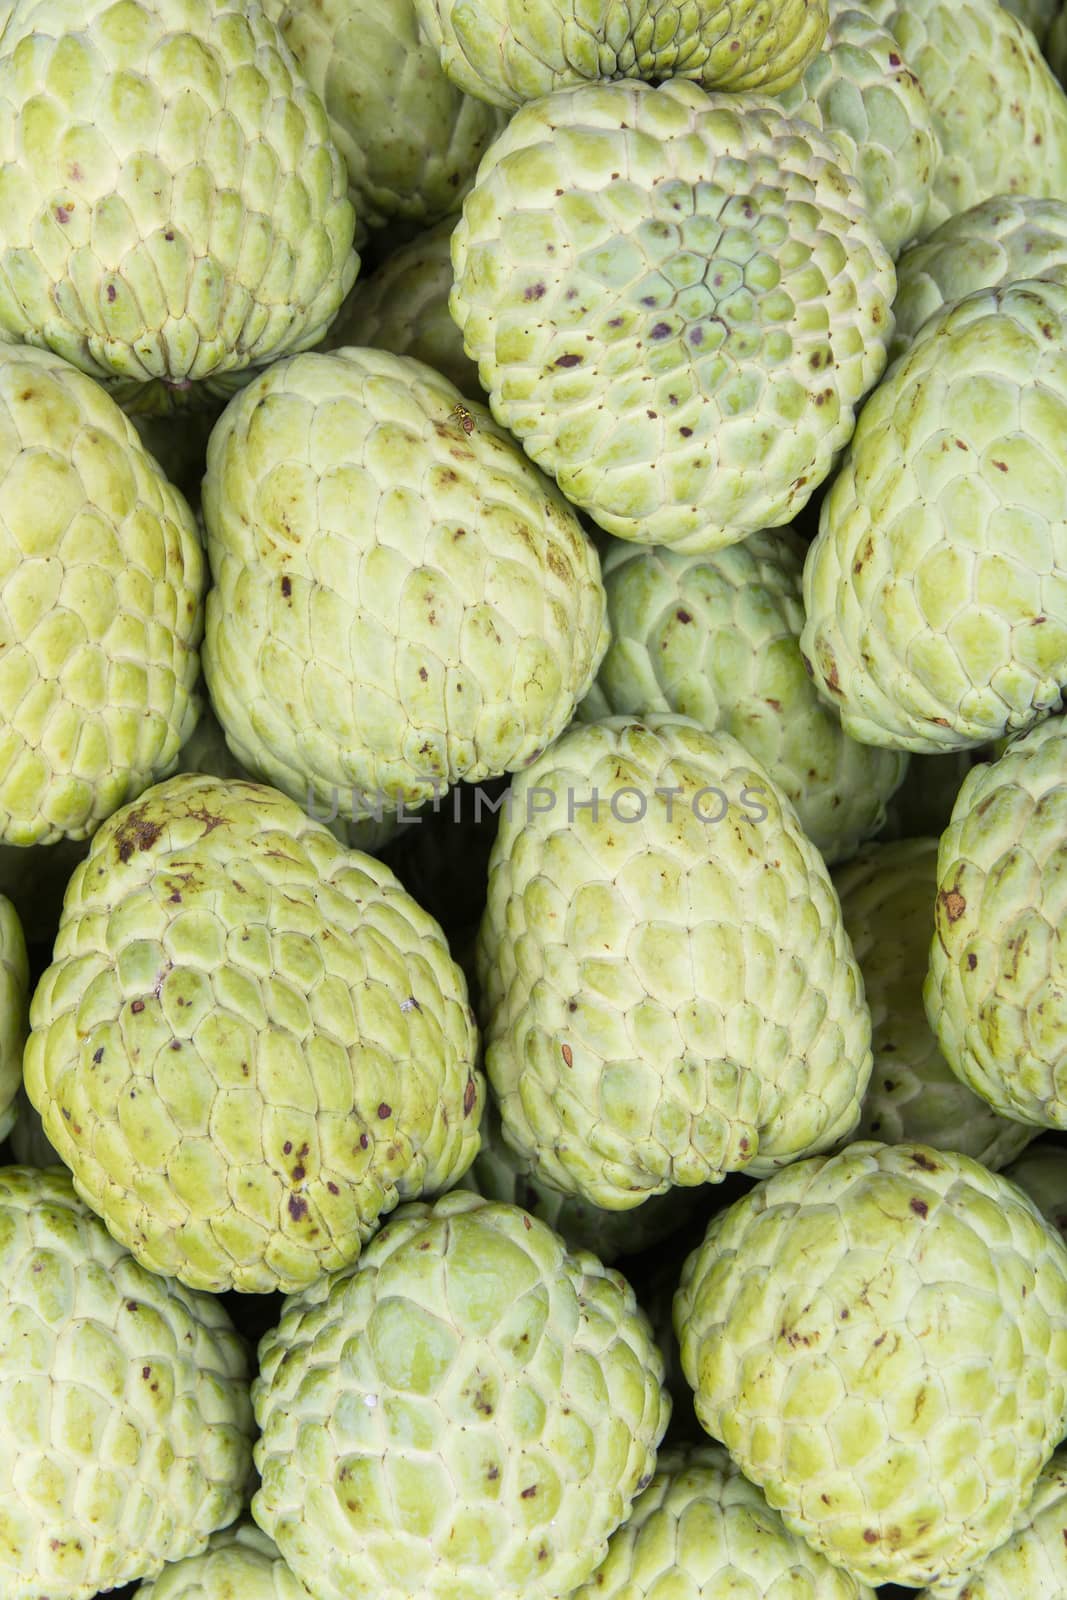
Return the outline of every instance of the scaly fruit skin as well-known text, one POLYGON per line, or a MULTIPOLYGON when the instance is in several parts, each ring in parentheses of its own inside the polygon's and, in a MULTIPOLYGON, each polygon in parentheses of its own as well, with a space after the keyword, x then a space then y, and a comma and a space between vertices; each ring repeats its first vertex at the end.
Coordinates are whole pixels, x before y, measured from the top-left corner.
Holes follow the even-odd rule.
POLYGON ((241 1522, 214 1535, 203 1554, 191 1556, 166 1568, 158 1578, 139 1587, 133 1600, 314 1600, 310 1592, 289 1569, 272 1542, 254 1523, 241 1522))
POLYGON ((328 351, 350 346, 368 346, 422 361, 455 385, 463 395, 485 403, 476 367, 465 353, 462 336, 448 309, 453 280, 450 240, 457 219, 450 216, 391 253, 369 278, 359 280, 345 301, 321 348, 328 351))
POLYGON ((927 1591, 916 1600, 1022 1600, 1061 1600, 1067 1592, 1067 1447, 1057 1452, 1040 1476, 1019 1528, 978 1567, 955 1584, 937 1592, 927 1591))
POLYGON ((29 965, 24 933, 15 908, 7 898, 0 894, 0 1139, 8 1137, 17 1117, 17 1096, 22 1084, 23 1049, 28 1031, 29 965))
POLYGON ((919 233, 925 217, 940 146, 927 100, 919 80, 904 60, 894 37, 864 10, 831 0, 829 26, 825 46, 809 65, 802 79, 778 97, 788 115, 810 121, 830 135, 859 181, 879 237, 893 258, 919 233))
POLYGON ((86 1600, 203 1549, 210 1534, 238 1516, 250 1486, 253 1425, 246 1354, 221 1303, 147 1272, 128 1255, 74 1194, 68 1174, 12 1167, 0 1170, 0 1312, 6 1332, 0 1360, 0 1405, 10 1422, 0 1469, 0 1514, 5 1532, 0 1556, 0 1588, 6 1600, 86 1600))
POLYGON ((898 291, 894 303, 895 329, 889 352, 893 359, 904 353, 925 321, 948 303, 954 303, 977 290, 1007 285, 1022 278, 1048 277, 1067 283, 1067 202, 1024 195, 1008 195, 986 200, 946 220, 920 243, 913 246, 897 262, 898 291))
POLYGON ((837 714, 821 700, 806 671, 798 643, 804 620, 801 590, 805 545, 790 529, 754 533, 740 543, 706 556, 687 556, 660 548, 645 549, 610 540, 601 560, 612 638, 595 682, 577 714, 588 722, 607 716, 673 712, 694 718, 710 731, 728 732, 756 758, 795 808, 802 827, 828 864, 847 857, 884 823, 887 801, 905 778, 907 755, 861 745, 844 734, 837 714))
POLYGON ((1001 1116, 961 1082, 944 1059, 926 1017, 922 998, 937 887, 937 839, 916 838, 869 846, 833 875, 845 926, 860 968, 872 1020, 873 1071, 855 1137, 895 1144, 916 1142, 966 1154, 995 1171, 1017 1156, 1034 1137, 1034 1130, 1001 1116))
POLYGON ((685 717, 653 716, 576 725, 517 780, 496 837, 477 955, 487 1068, 507 1140, 544 1180, 607 1209, 625 1210, 670 1187, 718 1182, 732 1169, 761 1174, 845 1138, 856 1124, 871 1065, 869 1012, 827 869, 764 768, 728 735, 709 733, 685 717))
POLYGON ((1067 722, 1055 717, 1014 741, 997 762, 976 767, 962 785, 949 826, 939 842, 934 934, 924 992, 928 1017, 946 1058, 957 1075, 998 1112, 1037 1127, 1067 1128, 1067 883, 1063 847, 1067 818, 1067 722))
POLYGON ((670 1411, 659 1352, 627 1281, 586 1252, 569 1253, 553 1230, 518 1208, 456 1191, 429 1205, 407 1206, 383 1227, 352 1271, 324 1279, 286 1303, 278 1327, 263 1338, 253 1398, 261 1436, 254 1452, 263 1483, 252 1501, 252 1513, 319 1600, 344 1600, 363 1592, 380 1600, 554 1600, 590 1577, 637 1493, 649 1483, 670 1411))
POLYGON ((1025 1191, 1046 1218, 1067 1238, 1067 1149, 1050 1139, 1042 1138, 1033 1143, 1003 1173, 1025 1191))
POLYGON ((132 424, 99 385, 48 351, 7 345, 0 349, 0 832, 3 843, 26 846, 87 837, 102 820, 174 768, 180 746, 195 724, 206 565, 193 513, 142 445, 132 424))
POLYGON ((565 1194, 541 1179, 504 1141, 495 1104, 490 1099, 483 1114, 480 1151, 459 1185, 490 1200, 518 1205, 558 1232, 570 1250, 590 1250, 607 1266, 622 1256, 631 1255, 666 1240, 694 1214, 702 1197, 696 1190, 672 1187, 663 1194, 650 1197, 636 1211, 607 1211, 574 1195, 565 1194))
POLYGON ((293 802, 263 786, 184 774, 154 789, 102 826, 68 890, 53 960, 33 995, 25 1088, 83 1197, 145 1266, 200 1288, 257 1292, 297 1288, 352 1261, 383 1215, 403 1199, 455 1183, 476 1154, 483 1081, 473 1068, 477 1037, 463 979, 438 928, 379 860, 348 850, 293 802))
POLYGON ((782 1513, 786 1526, 862 1581, 930 1585, 935 1594, 986 1557, 1016 1527, 1038 1477, 1067 1428, 1067 1246, 1021 1191, 967 1157, 923 1146, 856 1142, 838 1155, 801 1162, 775 1175, 711 1221, 704 1243, 686 1261, 673 1312, 685 1371, 701 1422, 782 1513))
POLYGON ((591 80, 693 78, 706 88, 774 92, 794 82, 823 45, 827 23, 827 0, 777 0, 771 8, 752 0, 707 0, 696 7, 683 0, 620 0, 611 6, 590 6, 582 0, 414 0, 423 35, 437 47, 445 73, 467 93, 509 110, 558 90, 591 80))
POLYGON ((1007 287, 975 292, 929 320, 865 406, 842 466, 821 507, 819 532, 807 555, 803 583, 806 619, 800 643, 821 694, 839 710, 845 730, 863 742, 930 753, 977 747, 1008 732, 1027 728, 1060 706, 1067 677, 1067 516, 1060 491, 1067 464, 1067 367, 1061 350, 1067 335, 1067 286, 1024 279, 1007 287))
POLYGON ((49 347, 91 375, 183 386, 273 359, 318 342, 355 277, 354 224, 343 160, 330 140, 326 112, 300 74, 276 27, 253 0, 78 0, 17 0, 7 15, 0 45, 0 327, 16 339, 49 347))
POLYGON ((787 1529, 759 1489, 739 1472, 725 1451, 711 1444, 660 1452, 655 1479, 638 1498, 629 1519, 610 1539, 608 1554, 591 1582, 576 1591, 570 1600, 656 1600, 661 1595, 676 1600, 812 1600, 877 1600, 871 1588, 836 1568, 787 1529))
POLYGON ((1067 100, 1029 30, 997 0, 865 0, 865 9, 894 36, 927 95, 941 149, 922 232, 929 233, 944 220, 996 195, 1017 194, 1067 198, 1067 100))
POLYGON ((569 497, 610 534, 692 553, 712 550, 791 519, 825 477, 854 427, 856 405, 884 370, 895 270, 875 231, 860 189, 831 138, 762 97, 711 95, 677 78, 655 89, 644 83, 611 83, 564 90, 520 109, 484 158, 451 239, 455 281, 450 304, 494 413, 569 497))
POLYGON ((443 72, 436 43, 419 31, 413 0, 290 0, 280 14, 279 30, 311 87, 327 108, 331 136, 346 163, 350 195, 357 218, 357 240, 397 219, 426 224, 452 213, 469 187, 481 157, 506 120, 501 113, 458 89, 443 72))
POLYGON ((608 642, 598 557, 571 507, 484 409, 420 362, 367 348, 278 362, 230 404, 211 437, 203 501, 214 586, 208 597, 204 665, 212 701, 232 751, 250 771, 322 814, 358 817, 381 807, 417 806, 461 779, 475 781, 521 768, 564 729, 591 681, 608 642))

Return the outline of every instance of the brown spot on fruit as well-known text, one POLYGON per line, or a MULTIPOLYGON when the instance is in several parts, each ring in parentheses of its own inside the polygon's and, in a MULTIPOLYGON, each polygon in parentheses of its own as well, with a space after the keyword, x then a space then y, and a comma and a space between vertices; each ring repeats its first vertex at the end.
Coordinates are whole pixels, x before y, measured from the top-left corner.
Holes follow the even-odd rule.
POLYGON ((561 368, 572 368, 580 364, 583 358, 577 354, 565 354, 555 360, 554 365, 561 368))
POLYGON ((387 1120, 392 1114, 392 1109, 387 1103, 383 1102, 377 1106, 377 1115, 380 1120, 387 1120))
POLYGON ((287 598, 291 596, 292 589, 291 578, 287 575, 282 575, 280 582, 280 586, 282 595, 287 598))
POLYGON ((307 1215, 308 1211, 308 1205, 306 1200, 301 1197, 294 1195, 290 1195, 288 1199, 288 1211, 293 1220, 298 1221, 307 1215))
POLYGON ((94 1065, 99 1065, 103 1059, 104 1051, 103 1047, 99 1047, 94 1053, 92 1059, 94 1065))
POLYGON ((536 1485, 531 1485, 524 1489, 520 1493, 520 1497, 524 1499, 530 1499, 536 1496, 537 1489, 536 1485))
POLYGON ((939 891, 938 898, 950 923, 958 921, 966 911, 966 901, 964 897, 956 888, 939 891))
POLYGON ((921 1218, 925 1219, 928 1214, 928 1206, 926 1202, 919 1198, 913 1197, 909 1203, 911 1211, 921 1218))
POLYGON ((684 624, 689 624, 692 620, 692 615, 684 609, 680 608, 676 611, 676 616, 677 620, 684 624))
POLYGON ((463 1106, 464 1115, 469 1116, 474 1108, 476 1100, 476 1089, 473 1079, 468 1078, 464 1091, 463 1106))
POLYGON ((865 1529, 863 1533, 863 1538, 866 1543, 870 1544, 874 1544, 878 1542, 878 1535, 876 1531, 872 1529, 865 1529))
POLYGON ((131 1003, 131 1012, 135 1014, 139 1014, 143 1012, 145 1008, 145 1003, 141 1000, 136 1000, 131 1003))
POLYGON ((911 1159, 913 1164, 923 1170, 934 1174, 940 1170, 938 1164, 922 1151, 918 1150, 912 1154, 911 1159))
POLYGON ((573 1054, 570 1046, 564 1043, 561 1048, 561 1052, 564 1063, 569 1068, 573 1068, 573 1054))
POLYGON ((149 850, 159 838, 162 832, 161 824, 151 821, 144 808, 138 808, 131 812, 118 830, 116 836, 116 848, 119 860, 124 863, 128 862, 136 850, 149 850))
POLYGON ((546 287, 542 282, 527 286, 524 292, 524 300, 528 302, 540 300, 546 294, 546 287))

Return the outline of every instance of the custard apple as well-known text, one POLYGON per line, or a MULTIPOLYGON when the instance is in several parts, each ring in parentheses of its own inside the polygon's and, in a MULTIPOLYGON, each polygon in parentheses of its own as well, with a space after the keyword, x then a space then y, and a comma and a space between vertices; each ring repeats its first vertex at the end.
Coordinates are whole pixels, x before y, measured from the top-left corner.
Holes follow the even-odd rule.
POLYGON ((897 296, 894 302, 895 329, 889 352, 893 358, 904 353, 923 323, 947 303, 954 303, 977 290, 1007 285, 1019 279, 1041 277, 1067 283, 1067 202, 1024 195, 1008 195, 986 200, 946 220, 921 243, 915 245, 897 261, 897 296))
POLYGON ((325 105, 331 136, 346 163, 350 196, 357 216, 357 241, 394 219, 430 224, 454 211, 472 181, 479 160, 506 120, 501 112, 462 92, 443 72, 436 42, 419 29, 414 0, 289 0, 280 11, 279 30, 312 89, 325 105))
POLYGON ((186 773, 160 785, 102 825, 68 889, 53 959, 32 996, 25 1088, 80 1193, 142 1264, 201 1289, 292 1290, 352 1261, 385 1212, 403 1200, 457 1181, 476 1155, 483 1083, 474 1066, 476 1035, 465 983, 439 928, 380 861, 347 849, 293 802, 264 786, 186 773))
POLYGON ((349 818, 436 798, 460 778, 474 781, 521 768, 562 731, 588 688, 608 641, 598 557, 571 507, 484 409, 417 360, 356 348, 279 362, 232 401, 211 436, 203 503, 214 586, 208 597, 204 665, 211 699, 232 751, 247 769, 317 812, 349 818))
POLYGON ((734 739, 675 715, 577 724, 515 781, 496 836, 477 955, 487 1074, 497 1097, 505 1138, 541 1179, 608 1210, 626 1210, 669 1188, 721 1181, 733 1169, 760 1174, 842 1140, 855 1128, 871 1068, 869 1012, 828 870, 764 768, 734 739))
POLYGON ((1046 1136, 1034 1142, 1005 1170, 1005 1174, 1029 1195, 1042 1214, 1067 1238, 1067 1148, 1046 1136))
POLYGON ((1010 194, 1067 198, 1067 99, 1029 29, 996 0, 864 0, 864 9, 893 34, 909 67, 918 77, 932 112, 941 150, 922 232, 927 234, 945 220, 988 198, 1010 194))
POLYGON ((211 1533, 234 1520, 251 1488, 253 1427, 246 1354, 220 1301, 148 1272, 134 1261, 75 1195, 68 1173, 11 1167, 0 1169, 0 1393, 6 1442, 0 1469, 0 1592, 9 1600, 91 1600, 98 1592, 159 1572, 165 1563, 202 1551, 211 1533))
POLYGON ((866 743, 934 753, 971 747, 1027 727, 1060 706, 1067 677, 1067 503, 1062 492, 1067 466, 1067 368, 1060 351, 1067 334, 1067 285, 1023 279, 1006 287, 977 291, 928 320, 865 407, 842 466, 821 506, 819 532, 806 557, 803 585, 806 620, 800 643, 821 693, 839 709, 846 732, 866 743))
POLYGON ((928 1017, 946 1058, 959 1077, 1000 1113, 1034 1127, 1067 1128, 1067 750, 1067 721, 1059 717, 1047 720, 1013 742, 997 762, 976 767, 963 784, 938 853, 935 922, 924 993, 928 1017))
POLYGON ((213 1535, 204 1552, 167 1566, 158 1578, 139 1587, 133 1600, 313 1600, 311 1593, 292 1573, 271 1541, 254 1523, 243 1521, 213 1535))
POLYGON ((510 110, 554 91, 589 80, 695 78, 704 87, 736 91, 760 89, 770 93, 795 81, 823 44, 827 22, 827 0, 709 0, 622 0, 612 5, 590 5, 587 0, 413 0, 424 36, 436 45, 445 73, 465 92, 510 110))
POLYGON ((371 276, 358 282, 347 297, 321 348, 328 351, 351 345, 377 348, 422 361, 455 385, 463 395, 485 402, 475 366, 464 351, 462 336, 448 309, 453 280, 450 240, 457 219, 450 216, 391 252, 371 276))
POLYGON ((427 1205, 406 1206, 382 1228, 353 1269, 322 1280, 286 1301, 278 1327, 263 1339, 253 1398, 261 1435, 254 1452, 262 1482, 252 1502, 253 1515, 318 1600, 349 1600, 358 1593, 390 1600, 556 1600, 590 1577, 640 1490, 648 1486, 670 1410, 659 1352, 627 1281, 586 1252, 569 1252, 554 1231, 519 1208, 458 1191, 427 1205))
POLYGON ((968 1155, 995 1170, 1017 1156, 1034 1136, 1034 1130, 1000 1115, 956 1077, 940 1052, 925 1014, 923 994, 937 887, 937 839, 917 838, 867 846, 856 858, 833 874, 845 926, 861 971, 872 1020, 873 1071, 855 1137, 896 1144, 918 1142, 968 1155))
POLYGON ((879 237, 892 257, 920 233, 941 148, 924 91, 892 35, 861 8, 831 0, 826 47, 812 60, 802 79, 779 96, 784 111, 827 131, 858 180, 879 237))
POLYGON ((23 847, 85 837, 106 817, 174 768, 180 746, 194 726, 206 566, 193 513, 141 443, 134 427, 100 385, 48 350, 0 345, 0 841, 23 847))
POLYGON ((859 1141, 835 1156, 810 1158, 774 1175, 711 1221, 704 1242, 686 1261, 674 1308, 683 1364, 701 1421, 782 1514, 787 1527, 856 1578, 875 1585, 893 1581, 943 1594, 1017 1528, 1038 1476, 1067 1430, 1067 1245, 1018 1188, 968 1157, 922 1145, 859 1141))
POLYGON ((1042 1473, 1015 1533, 956 1585, 920 1596, 917 1600, 1024 1600, 1062 1600, 1067 1593, 1067 1448, 1059 1449, 1042 1473))
POLYGON ((179 391, 314 344, 320 339, 359 270, 344 163, 330 138, 326 112, 300 73, 277 28, 253 0, 16 0, 5 11, 0 58, 0 326, 10 337, 53 350, 97 379, 124 379, 130 393, 148 383, 179 391))
POLYGON ((733 736, 759 761, 795 808, 802 827, 828 863, 847 857, 884 823, 887 801, 905 778, 907 755, 861 745, 844 734, 837 714, 820 699, 806 671, 798 642, 804 619, 800 587, 806 546, 790 529, 755 533, 736 545, 702 557, 610 541, 601 557, 611 640, 594 685, 578 710, 587 722, 607 716, 675 712, 733 736))
POLYGON ((480 1151, 459 1185, 490 1200, 516 1204, 554 1229, 571 1250, 587 1249, 609 1266, 621 1256, 634 1254, 666 1240, 693 1215, 702 1196, 692 1188, 673 1187, 646 1200, 636 1211, 610 1211, 589 1203, 574 1194, 566 1194, 539 1178, 528 1162, 513 1152, 503 1137, 495 1103, 486 1104, 480 1131, 480 1151))
POLYGON ((487 152, 452 236, 453 286, 450 305, 495 415, 574 503, 615 536, 700 554, 789 521, 823 480, 855 426, 855 407, 881 374, 892 329, 893 265, 877 234, 858 184, 831 138, 764 97, 712 94, 676 78, 657 88, 638 82, 579 86, 522 107, 487 152))
POLYGON ((724 1449, 707 1445, 661 1451, 654 1480, 638 1498, 628 1521, 611 1537, 606 1558, 591 1581, 574 1591, 573 1600, 735 1600, 877 1600, 870 1587, 839 1570, 787 1529, 760 1490, 737 1470, 724 1449))

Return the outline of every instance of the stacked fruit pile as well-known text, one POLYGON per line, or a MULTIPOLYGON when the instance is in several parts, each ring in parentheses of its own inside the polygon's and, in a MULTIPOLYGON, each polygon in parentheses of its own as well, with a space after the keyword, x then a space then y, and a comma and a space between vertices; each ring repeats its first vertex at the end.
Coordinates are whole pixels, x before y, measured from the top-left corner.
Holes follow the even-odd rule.
POLYGON ((0 1600, 728 1600, 871 1600, 875 1588, 945 1600, 1062 1600, 1067 1593, 1067 83, 1067 4, 1027 0, 11 0, 0 33, 0 1600))

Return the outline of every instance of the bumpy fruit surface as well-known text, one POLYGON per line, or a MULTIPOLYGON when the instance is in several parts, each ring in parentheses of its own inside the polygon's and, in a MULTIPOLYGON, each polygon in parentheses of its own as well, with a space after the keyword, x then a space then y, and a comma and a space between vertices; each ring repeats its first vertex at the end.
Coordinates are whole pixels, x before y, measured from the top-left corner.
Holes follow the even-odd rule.
POLYGON ((804 623, 801 584, 806 545, 789 529, 758 533, 724 550, 697 557, 610 541, 601 555, 611 641, 593 686, 578 711, 587 722, 613 714, 679 713, 736 738, 765 768, 795 809, 803 828, 828 863, 846 857, 884 823, 887 801, 905 777, 907 756, 862 745, 845 735, 837 715, 819 696, 805 668, 798 641, 804 623))
POLYGON ((10 1167, 0 1170, 0 1308, 5 1334, 0 1356, 0 1405, 10 1422, 0 1472, 0 1586, 6 1600, 86 1600, 203 1549, 210 1534, 238 1516, 250 1484, 252 1423, 246 1355, 221 1302, 149 1273, 136 1263, 74 1194, 68 1174, 10 1167))
POLYGON ((870 1022, 860 979, 825 865, 764 768, 727 734, 710 734, 689 719, 663 715, 576 725, 516 781, 494 845, 478 958, 487 1065, 508 1142, 548 1181, 607 1209, 625 1210, 668 1188, 720 1181, 732 1169, 761 1173, 837 1142, 854 1128, 870 1071, 870 1022))
POLYGON ((915 1142, 964 1153, 995 1170, 1020 1153, 1033 1137, 1033 1130, 1001 1116, 962 1083, 943 1058, 926 1016, 922 998, 937 890, 937 839, 916 838, 869 846, 833 875, 846 928, 862 973, 866 998, 871 1011, 874 1066, 855 1137, 897 1144, 915 1142))
POLYGON ((787 1526, 854 1576, 870 1583, 930 1584, 936 1593, 981 1561, 1016 1528, 1037 1479, 1067 1428, 1067 1245, 1016 1187, 967 1157, 922 1146, 856 1142, 838 1155, 807 1160, 773 1176, 711 1221, 703 1244, 686 1262, 674 1308, 683 1364, 703 1424, 782 1513, 787 1526))
POLYGON ((1067 198, 1067 99, 1028 29, 997 0, 866 0, 864 8, 894 35, 907 62, 920 81, 932 111, 941 151, 924 224, 925 232, 983 200, 1006 194, 1067 198))
POLYGON ((68 890, 54 956, 33 997, 25 1086, 81 1194, 144 1265, 204 1289, 294 1289, 349 1262, 397 1200, 445 1187, 463 1174, 477 1150, 482 1083, 473 1066, 476 1037, 465 984, 439 929, 380 861, 348 850, 295 804, 263 786, 182 774, 103 824, 68 890))
POLYGON ((629 1519, 611 1538, 607 1556, 590 1583, 577 1590, 572 1600, 656 1600, 662 1595, 674 1600, 793 1600, 875 1600, 872 1589, 836 1568, 785 1527, 779 1514, 770 1507, 760 1489, 744 1477, 721 1448, 709 1445, 660 1452, 655 1479, 637 1500, 629 1519))
POLYGON ((282 356, 319 340, 359 268, 343 161, 330 139, 325 109, 303 79, 273 23, 254 0, 20 0, 7 10, 0 50, 0 326, 14 338, 49 347, 91 375, 182 387, 282 356))
POLYGON ((7 1136, 16 1120, 18 1092, 21 1088, 23 1050, 28 1030, 29 968, 25 937, 16 910, 9 900, 0 895, 0 1139, 7 1136))
POLYGON ((774 91, 794 82, 823 44, 827 21, 827 0, 778 0, 770 7, 753 0, 708 0, 697 6, 682 0, 622 0, 611 6, 590 6, 583 0, 415 0, 415 8, 426 38, 436 44, 446 74, 471 95, 512 110, 527 101, 587 80, 682 77, 697 80, 706 88, 774 91))
POLYGON ((142 1585, 136 1592, 135 1600, 312 1600, 309 1590, 296 1578, 266 1535, 253 1523, 241 1522, 214 1535, 203 1553, 188 1557, 167 1567, 156 1580, 142 1585))
POLYGON ((940 147, 926 95, 892 35, 864 10, 831 0, 829 27, 825 46, 809 65, 802 79, 780 96, 783 109, 826 130, 860 183, 874 224, 885 247, 893 257, 919 233, 925 217, 940 147))
POLYGON ((429 224, 455 210, 472 180, 480 158, 505 121, 500 112, 465 94, 444 75, 435 41, 420 30, 412 0, 289 0, 279 16, 280 31, 312 89, 325 104, 332 138, 345 160, 359 237, 396 219, 429 224))
POLYGON ((472 781, 519 769, 561 732, 590 683, 606 646, 605 600, 596 552, 569 505, 484 409, 418 361, 370 349, 346 349, 277 363, 231 402, 211 438, 203 500, 214 586, 208 597, 204 665, 212 702, 232 750, 250 771, 322 813, 355 817, 437 796, 460 778, 472 781))
POLYGON ((252 1512, 319 1600, 346 1600, 359 1591, 382 1599, 553 1600, 589 1578, 636 1495, 650 1480, 671 1407, 662 1387, 663 1366, 648 1323, 626 1281, 587 1252, 568 1253, 557 1234, 522 1210, 458 1191, 430 1206, 407 1206, 378 1233, 352 1272, 325 1279, 286 1303, 278 1327, 263 1340, 253 1398, 262 1433, 255 1454, 262 1481, 252 1512))
POLYGON ((195 724, 198 706, 195 696, 206 565, 192 512, 143 447, 132 424, 99 385, 47 350, 0 346, 0 840, 19 847, 87 837, 102 820, 172 769, 180 746, 195 724))
POLYGON ((350 346, 368 346, 422 361, 455 385, 463 395, 485 402, 476 367, 465 353, 462 336, 448 309, 453 280, 450 242, 456 219, 450 216, 390 253, 370 277, 360 280, 349 294, 323 345, 324 351, 350 346))
POLYGON ((566 1194, 539 1178, 531 1166, 512 1150, 503 1137, 496 1105, 489 1101, 482 1118, 480 1150, 460 1185, 490 1200, 518 1205, 559 1233, 570 1250, 588 1249, 608 1266, 621 1256, 634 1254, 667 1239, 695 1213, 702 1196, 692 1189, 671 1188, 661 1195, 653 1195, 635 1211, 608 1211, 573 1194, 566 1194))
POLYGON ((1020 1186, 1030 1197, 1046 1217, 1067 1238, 1067 1148, 1049 1138, 1043 1138, 1030 1145, 1005 1171, 1004 1175, 1020 1186))
POLYGON ((949 827, 942 836, 938 853, 935 933, 930 946, 925 993, 927 1014, 951 1068, 997 1111, 1034 1126, 1067 1127, 1067 872, 1062 845, 1067 827, 1067 722, 1055 717, 1014 741, 996 762, 976 767, 962 785, 949 827))
POLYGON ((763 98, 712 94, 677 78, 655 89, 643 83, 615 83, 564 90, 520 109, 486 155, 451 239, 455 281, 450 304, 495 415, 574 502, 617 537, 695 552, 711 550, 792 518, 824 478, 855 425, 855 407, 883 371, 896 275, 859 190, 830 137, 763 98))
POLYGON ((1060 1600, 1067 1591, 1067 1449, 1060 1449, 1042 1473, 1016 1532, 957 1584, 918 1596, 918 1600, 1021 1600, 1060 1600))
POLYGON ((1030 725, 1060 706, 1067 677, 1067 513, 1062 490, 1067 468, 1067 368, 1061 351, 1067 336, 1067 286, 1025 279, 1007 287, 976 292, 929 320, 865 407, 841 468, 821 507, 819 532, 806 557, 803 586, 806 621, 800 643, 821 692, 840 712, 845 730, 864 742, 932 753, 975 746, 1030 725))
POLYGON ((894 357, 903 354, 924 322, 948 303, 953 303, 978 290, 1006 285, 1022 278, 1053 278, 1061 283, 1067 281, 1067 202, 1024 195, 1008 195, 986 200, 946 220, 920 243, 913 246, 897 262, 898 291, 894 302, 895 328, 889 354, 894 357))

